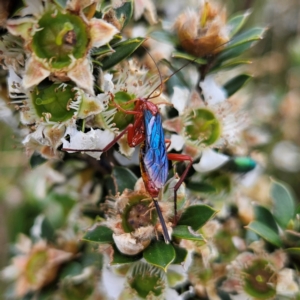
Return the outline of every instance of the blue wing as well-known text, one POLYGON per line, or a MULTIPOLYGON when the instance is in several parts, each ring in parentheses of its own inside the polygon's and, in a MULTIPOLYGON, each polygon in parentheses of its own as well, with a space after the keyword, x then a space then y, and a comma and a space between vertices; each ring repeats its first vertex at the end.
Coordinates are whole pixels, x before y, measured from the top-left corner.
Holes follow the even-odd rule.
POLYGON ((143 158, 145 169, 149 177, 153 182, 157 188, 162 188, 167 180, 168 172, 168 162, 165 143, 164 134, 162 126, 161 116, 159 113, 154 116, 148 109, 144 110, 145 133, 146 137, 145 142, 145 148, 143 158))

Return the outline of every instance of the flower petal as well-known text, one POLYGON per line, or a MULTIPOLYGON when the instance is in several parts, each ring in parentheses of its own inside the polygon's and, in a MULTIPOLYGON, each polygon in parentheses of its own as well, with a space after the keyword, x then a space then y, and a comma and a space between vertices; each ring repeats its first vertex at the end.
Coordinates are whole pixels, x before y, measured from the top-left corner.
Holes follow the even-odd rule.
MULTIPOLYGON (((76 149, 82 149, 82 153, 85 150, 102 149, 106 146, 114 139, 114 135, 111 131, 107 130, 102 130, 98 129, 94 130, 92 128, 90 132, 84 133, 81 131, 77 131, 76 127, 69 127, 67 130, 65 135, 70 134, 70 142, 64 139, 62 139, 63 144, 63 148, 76 149)), ((100 151, 98 152, 87 152, 85 153, 97 159, 100 159, 100 155, 104 152, 100 151)), ((66 151, 72 153, 76 151, 66 151)))
POLYGON ((79 12, 85 8, 95 3, 99 2, 99 0, 68 0, 66 7, 70 10, 75 12, 79 12))
POLYGON ((205 77, 204 81, 201 81, 199 85, 201 87, 205 100, 209 105, 213 105, 224 101, 227 99, 227 94, 224 88, 223 88, 218 85, 217 84, 212 75, 205 77))
POLYGON ((94 79, 92 73, 91 67, 88 59, 84 59, 82 60, 78 60, 76 66, 69 71, 68 74, 69 78, 75 82, 77 86, 85 90, 89 93, 93 95, 94 95, 93 86, 93 81, 94 79))
POLYGON ((26 17, 26 18, 15 19, 11 19, 7 20, 7 24, 6 27, 11 34, 16 36, 20 36, 25 40, 27 40, 31 38, 31 32, 32 28, 36 22, 35 21, 34 19, 30 17, 26 17))
POLYGON ((178 111, 180 115, 183 114, 184 110, 185 109, 187 105, 187 101, 189 100, 189 93, 188 89, 177 87, 175 85, 174 90, 174 92, 172 96, 171 101, 174 106, 178 111))
POLYGON ((156 8, 152 1, 153 0, 135 0, 134 11, 134 20, 138 20, 142 15, 143 14, 147 21, 152 25, 157 23, 157 19, 156 8))
POLYGON ((104 45, 110 41, 113 37, 113 36, 119 32, 119 30, 114 26, 110 24, 103 20, 94 18, 90 20, 89 24, 91 27, 90 29, 91 43, 93 47, 99 47, 104 45))
POLYGON ((101 282, 103 286, 104 290, 110 298, 111 299, 119 299, 119 295, 120 295, 124 287, 124 285, 126 281, 126 277, 124 276, 117 275, 116 271, 115 273, 113 272, 114 268, 113 266, 108 267, 109 263, 109 262, 106 256, 104 256, 104 260, 103 267, 101 275, 101 282))
POLYGON ((173 134, 171 136, 171 143, 169 148, 168 149, 168 150, 175 149, 173 150, 178 151, 182 150, 183 147, 185 143, 185 141, 183 137, 179 135, 173 134))
POLYGON ((229 160, 229 157, 221 153, 218 153, 209 148, 207 148, 203 150, 201 158, 199 163, 195 164, 193 164, 194 169, 198 172, 202 173, 209 172, 219 167, 229 160))
POLYGON ((127 255, 134 255, 139 253, 145 249, 150 243, 150 239, 146 241, 141 242, 134 238, 132 236, 130 233, 126 233, 119 235, 113 234, 113 238, 115 243, 117 247, 120 251, 121 252, 127 255))
POLYGON ((83 93, 82 94, 82 100, 80 103, 80 108, 79 106, 77 117, 83 119, 87 118, 88 116, 95 115, 100 113, 106 109, 106 103, 108 103, 109 99, 109 95, 105 94, 99 94, 96 96, 91 95, 83 93))
POLYGON ((50 71, 46 69, 43 65, 43 64, 38 61, 32 56, 28 61, 26 65, 26 68, 25 75, 23 78, 23 82, 22 82, 25 89, 27 89, 33 86, 38 84, 44 79, 50 75, 50 71))

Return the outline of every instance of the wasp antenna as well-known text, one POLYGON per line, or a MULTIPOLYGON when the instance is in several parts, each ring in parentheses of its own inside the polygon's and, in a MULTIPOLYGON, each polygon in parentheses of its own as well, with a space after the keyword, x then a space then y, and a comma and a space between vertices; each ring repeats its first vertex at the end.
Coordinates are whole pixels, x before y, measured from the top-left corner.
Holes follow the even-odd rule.
POLYGON ((160 91, 158 96, 160 96, 162 92, 162 87, 163 81, 162 76, 157 64, 154 59, 150 52, 143 46, 142 46, 149 56, 150 56, 156 67, 160 78, 160 82, 162 82, 156 87, 155 88, 149 95, 147 98, 147 99, 151 99, 151 95, 160 87, 160 91))
MULTIPOLYGON (((164 79, 162 79, 162 76, 157 64, 154 59, 153 57, 147 49, 143 46, 142 46, 144 49, 146 51, 153 61, 157 69, 160 79, 161 83, 154 88, 147 98, 148 99, 155 98, 150 96, 155 92, 158 88, 160 88, 160 92, 158 96, 161 95, 162 91, 162 85, 179 72, 184 68, 190 64, 196 61, 200 57, 195 57, 195 58, 189 61, 183 65, 178 69, 164 79)), ((224 45, 228 44, 233 40, 229 40, 219 45, 212 50, 212 52, 219 48, 223 47, 224 45)), ((157 97, 157 96, 158 95, 154 96, 157 97)))

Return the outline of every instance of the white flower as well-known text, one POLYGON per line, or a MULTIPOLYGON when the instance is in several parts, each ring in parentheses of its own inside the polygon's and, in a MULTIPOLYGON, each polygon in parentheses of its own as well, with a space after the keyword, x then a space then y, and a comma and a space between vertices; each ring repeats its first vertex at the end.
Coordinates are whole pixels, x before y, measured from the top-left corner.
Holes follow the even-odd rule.
POLYGON ((58 79, 62 81, 73 80, 77 86, 83 89, 90 94, 94 94, 93 85, 94 78, 92 72, 92 65, 89 56, 91 48, 103 46, 109 42, 118 31, 113 25, 101 19, 91 18, 85 15, 83 10, 87 7, 98 2, 97 0, 93 1, 88 1, 72 0, 67 2, 65 11, 63 11, 57 6, 47 1, 38 0, 30 1, 26 0, 25 7, 19 11, 20 18, 9 19, 7 22, 7 29, 13 35, 22 37, 24 41, 24 48, 27 52, 28 59, 26 63, 25 72, 22 83, 26 89, 38 84, 47 77, 51 76, 51 79, 58 79), (49 36, 49 43, 40 42, 42 35, 49 36), (77 43, 83 43, 84 48, 82 50, 77 43), (60 19, 64 13, 65 22, 60 19), (55 38, 50 38, 52 34, 56 34, 55 38), (49 18, 54 19, 49 22, 49 18), (77 40, 80 35, 80 41, 77 40), (40 26, 41 23, 46 25, 40 26))
MULTIPOLYGON (((76 127, 68 127, 65 134, 64 138, 62 139, 63 145, 63 149, 75 149, 73 150, 64 150, 71 153, 82 150, 82 152, 85 152, 84 150, 104 149, 115 137, 113 132, 109 130, 92 129, 86 133, 77 130, 76 127), (66 140, 66 135, 69 135, 70 141, 66 140)), ((97 159, 100 159, 100 157, 103 152, 99 151, 92 152, 86 151, 87 154, 97 159)))
POLYGON ((136 20, 140 19, 143 14, 145 18, 151 25, 158 23, 157 22, 156 8, 152 0, 135 0, 134 3, 134 19, 136 20))
POLYGON ((214 79, 214 75, 207 75, 204 80, 200 82, 199 86, 201 87, 204 98, 206 102, 210 105, 212 105, 223 102, 228 98, 226 90, 218 85, 214 79))
POLYGON ((198 172, 202 173, 209 172, 220 167, 221 166, 227 161, 231 158, 230 157, 221 153, 218 153, 213 150, 209 148, 207 148, 202 151, 200 162, 196 164, 193 164, 194 169, 198 172))
POLYGON ((299 293, 299 287, 296 281, 294 280, 295 274, 294 270, 286 268, 284 268, 277 274, 278 278, 277 280, 276 291, 278 294, 283 295, 289 297, 293 297, 298 291, 299 293))
MULTIPOLYGON (((208 77, 203 83, 203 91, 204 99, 201 99, 200 95, 195 91, 189 94, 185 88, 174 87, 174 93, 171 99, 172 104, 178 110, 179 116, 163 122, 163 127, 172 133, 170 150, 175 148, 177 152, 183 148, 185 153, 193 157, 199 157, 203 150, 208 147, 220 148, 225 145, 228 146, 235 145, 239 139, 238 133, 246 126, 245 117, 234 104, 230 99, 226 99, 226 94, 223 88, 217 86, 212 77, 208 77), (212 86, 215 92, 209 91, 212 86), (175 132, 179 137, 175 137, 175 132)), ((203 166, 203 162, 199 164, 203 166)))

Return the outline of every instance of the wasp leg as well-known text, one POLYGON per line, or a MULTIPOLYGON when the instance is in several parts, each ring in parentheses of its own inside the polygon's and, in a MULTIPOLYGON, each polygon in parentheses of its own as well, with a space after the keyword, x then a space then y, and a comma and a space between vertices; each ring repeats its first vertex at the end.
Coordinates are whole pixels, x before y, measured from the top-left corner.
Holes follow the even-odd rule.
POLYGON ((188 155, 180 154, 169 153, 168 155, 168 159, 174 161, 189 161, 189 162, 185 170, 182 174, 179 180, 174 187, 174 222, 176 225, 177 221, 177 191, 182 183, 186 177, 193 163, 192 157, 188 155))
POLYGON ((158 201, 153 199, 154 204, 160 221, 163 231, 163 233, 166 244, 169 244, 171 242, 167 228, 165 221, 162 214, 161 210, 159 206, 158 201))

